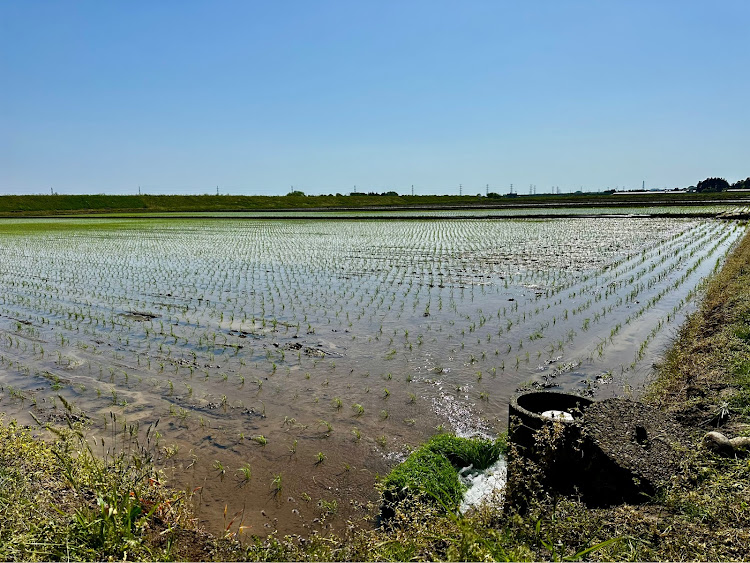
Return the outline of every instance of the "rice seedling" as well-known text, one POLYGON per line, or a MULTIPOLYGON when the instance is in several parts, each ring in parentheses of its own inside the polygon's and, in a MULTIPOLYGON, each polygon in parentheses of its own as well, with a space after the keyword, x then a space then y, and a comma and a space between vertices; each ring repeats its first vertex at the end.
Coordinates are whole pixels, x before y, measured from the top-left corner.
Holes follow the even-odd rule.
POLYGON ((267 445, 268 441, 266 437, 264 435, 260 434, 261 435, 256 435, 251 437, 251 440, 264 447, 267 445))
POLYGON ((331 424, 327 421, 321 419, 318 422, 319 425, 324 427, 326 436, 330 435, 330 434, 333 430, 333 428, 331 424))
POLYGON ((238 473, 242 477, 243 482, 247 483, 251 480, 252 474, 251 466, 247 463, 239 468, 238 473))
POLYGON ((226 474, 226 469, 224 466, 219 460, 215 460, 213 464, 213 468, 217 473, 221 481, 223 481, 226 474))

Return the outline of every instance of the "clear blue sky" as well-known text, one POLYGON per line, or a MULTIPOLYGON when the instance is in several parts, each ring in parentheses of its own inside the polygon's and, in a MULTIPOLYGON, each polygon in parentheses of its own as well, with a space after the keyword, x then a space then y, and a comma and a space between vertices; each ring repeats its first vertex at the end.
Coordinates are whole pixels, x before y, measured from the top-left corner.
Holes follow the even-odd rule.
POLYGON ((468 1, 413 0, 273 1, 6 1, 0 3, 0 193, 128 193, 197 193, 214 192, 283 194, 293 186, 310 194, 367 190, 430 193, 484 193, 484 186, 505 194, 511 182, 523 194, 534 184, 538 191, 619 188, 686 186, 713 175, 732 181, 750 176, 750 80, 750 1, 468 1))

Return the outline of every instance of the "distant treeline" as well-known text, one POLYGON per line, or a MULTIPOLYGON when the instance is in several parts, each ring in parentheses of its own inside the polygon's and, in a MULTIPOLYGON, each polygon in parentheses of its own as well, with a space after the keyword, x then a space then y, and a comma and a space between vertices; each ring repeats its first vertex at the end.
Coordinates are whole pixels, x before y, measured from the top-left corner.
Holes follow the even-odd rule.
POLYGON ((730 185, 724 178, 708 178, 698 183, 696 187, 696 191, 702 193, 725 191, 731 189, 750 189, 750 176, 744 180, 740 180, 730 185))
MULTIPOLYGON (((0 216, 39 216, 81 214, 122 213, 132 214, 147 213, 231 212, 252 211, 412 208, 499 208, 510 206, 620 205, 641 204, 679 204, 707 202, 739 197, 735 194, 727 193, 723 183, 718 190, 709 180, 699 183, 697 190, 701 194, 669 193, 641 193, 615 196, 611 191, 594 193, 523 195, 515 193, 502 195, 494 193, 485 195, 399 195, 395 192, 310 195, 297 191, 281 196, 197 195, 108 195, 104 194, 84 195, 12 195, 0 196, 0 216)), ((750 187, 750 179, 733 184, 731 187, 750 187)))

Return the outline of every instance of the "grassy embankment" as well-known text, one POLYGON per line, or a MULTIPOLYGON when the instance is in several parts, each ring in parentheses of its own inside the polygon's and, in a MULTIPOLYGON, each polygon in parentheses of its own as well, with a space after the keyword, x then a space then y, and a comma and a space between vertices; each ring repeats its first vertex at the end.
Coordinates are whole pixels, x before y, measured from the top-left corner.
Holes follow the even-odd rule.
MULTIPOLYGON (((162 486, 149 451, 151 428, 147 434, 147 444, 142 447, 123 437, 135 428, 116 429, 108 439, 107 449, 102 439, 103 455, 97 456, 83 437, 82 428, 67 413, 69 425, 63 428, 51 428, 53 441, 45 440, 13 422, 0 421, 0 560, 90 560, 97 561, 111 559, 161 560, 201 558, 214 544, 212 538, 195 530, 185 494, 162 486)), ((111 422, 114 430, 119 424, 114 415, 111 422)))
MULTIPOLYGON (((435 559, 448 560, 537 560, 585 557, 606 560, 746 560, 750 555, 750 467, 747 459, 721 457, 699 447, 685 457, 684 470, 663 490, 643 505, 590 509, 574 499, 556 497, 541 491, 523 515, 493 505, 466 516, 455 516, 437 503, 409 496, 388 525, 377 529, 354 527, 337 535, 314 535, 305 539, 238 535, 238 523, 229 528, 242 543, 218 540, 197 532, 187 510, 186 495, 158 485, 159 477, 150 463, 147 446, 102 459, 93 455, 74 427, 63 430, 51 446, 11 423, 0 426, 0 559, 86 559, 127 558, 150 559, 385 560, 435 559)), ((702 306, 684 326, 646 400, 707 429, 721 423, 723 432, 731 436, 750 434, 750 238, 746 237, 708 286, 702 306)))
POLYGON ((275 196, 191 195, 14 195, 0 196, 0 217, 39 216, 54 216, 76 214, 127 213, 176 213, 262 211, 332 209, 368 209, 410 207, 437 208, 466 207, 497 207, 525 205, 531 206, 548 205, 556 206, 577 205, 630 205, 671 204, 675 205, 717 203, 730 199, 748 198, 748 194, 723 192, 702 194, 642 194, 614 195, 594 193, 503 197, 491 198, 473 195, 469 196, 347 195, 329 195, 311 196, 297 195, 275 196))

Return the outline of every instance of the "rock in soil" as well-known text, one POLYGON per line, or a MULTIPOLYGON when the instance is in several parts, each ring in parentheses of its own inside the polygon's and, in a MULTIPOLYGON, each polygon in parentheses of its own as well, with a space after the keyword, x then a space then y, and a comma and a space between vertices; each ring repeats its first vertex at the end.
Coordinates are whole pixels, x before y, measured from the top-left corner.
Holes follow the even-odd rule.
POLYGON ((703 439, 703 445, 707 448, 721 455, 729 456, 740 455, 744 456, 750 453, 750 437, 738 437, 730 439, 723 434, 717 431, 707 432, 703 439))

